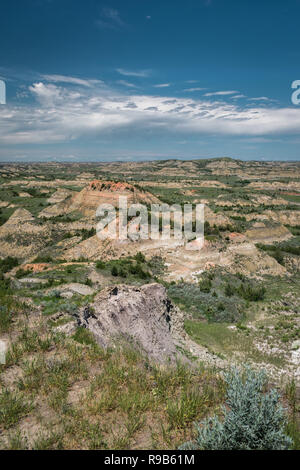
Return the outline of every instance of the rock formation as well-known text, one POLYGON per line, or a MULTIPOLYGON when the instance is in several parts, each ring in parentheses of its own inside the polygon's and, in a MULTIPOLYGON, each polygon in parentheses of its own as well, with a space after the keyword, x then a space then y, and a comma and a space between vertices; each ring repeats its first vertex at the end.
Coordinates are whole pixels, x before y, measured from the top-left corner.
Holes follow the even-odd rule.
POLYGON ((183 318, 178 308, 174 307, 168 298, 164 286, 154 283, 139 287, 122 285, 103 289, 95 298, 91 307, 82 310, 78 319, 78 324, 90 330, 94 335, 98 343, 104 347, 108 346, 113 338, 124 337, 133 339, 149 355, 157 360, 162 361, 176 356, 176 343, 173 336, 179 331, 183 331, 183 318))

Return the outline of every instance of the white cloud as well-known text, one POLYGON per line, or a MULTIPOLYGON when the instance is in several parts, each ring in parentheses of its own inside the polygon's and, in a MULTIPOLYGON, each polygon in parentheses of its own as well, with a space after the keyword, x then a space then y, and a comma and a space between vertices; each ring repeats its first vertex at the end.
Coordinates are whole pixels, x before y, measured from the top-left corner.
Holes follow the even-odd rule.
POLYGON ((117 83, 124 86, 131 88, 137 88, 137 86, 136 85, 125 80, 118 80, 117 83))
POLYGON ((51 75, 42 75, 43 79, 49 82, 60 83, 66 83, 71 84, 88 87, 92 87, 101 84, 103 84, 103 81, 99 80, 94 80, 82 79, 74 77, 53 74, 51 75))
POLYGON ((36 97, 41 103, 41 104, 45 104, 47 107, 55 102, 58 103, 61 98, 61 89, 55 85, 49 84, 51 85, 47 85, 42 82, 38 82, 29 87, 29 89, 36 97))
POLYGON ((116 69, 118 73, 124 76, 142 77, 146 77, 150 76, 151 72, 150 70, 131 71, 122 68, 118 68, 116 69))
POLYGON ((277 101, 264 96, 261 97, 259 97, 249 98, 249 101, 259 101, 272 102, 273 100, 273 102, 277 101))
POLYGON ((152 85, 156 88, 165 88, 170 86, 170 83, 162 83, 164 84, 160 84, 152 85))
POLYGON ((226 91, 210 92, 205 94, 204 96, 208 97, 217 96, 223 96, 232 95, 240 92, 236 91, 229 90, 231 91, 226 91))
POLYGON ((243 94, 238 94, 233 96, 232 95, 232 99, 235 99, 246 98, 247 96, 243 94))
POLYGON ((196 87, 192 88, 190 88, 182 90, 185 92, 193 92, 206 90, 206 88, 196 87))
POLYGON ((161 133, 176 135, 181 134, 184 141, 190 135, 221 135, 257 137, 270 137, 274 135, 299 134, 300 122, 300 109, 295 107, 291 108, 268 107, 261 104, 242 108, 233 102, 227 103, 212 99, 178 98, 143 95, 123 93, 111 88, 100 87, 92 88, 84 85, 80 88, 61 86, 52 83, 38 82, 30 85, 29 90, 36 102, 32 105, 8 106, 0 108, 0 141, 1 145, 42 144, 75 141, 80 138, 97 138, 124 132, 130 135, 134 131, 137 135, 161 133))

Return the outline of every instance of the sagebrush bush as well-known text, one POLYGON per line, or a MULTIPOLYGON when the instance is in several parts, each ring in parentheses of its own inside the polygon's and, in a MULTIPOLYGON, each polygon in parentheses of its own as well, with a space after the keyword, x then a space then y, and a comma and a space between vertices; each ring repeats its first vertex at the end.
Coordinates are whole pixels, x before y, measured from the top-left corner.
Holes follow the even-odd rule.
POLYGON ((286 419, 284 410, 279 403, 279 396, 275 388, 265 394, 266 376, 265 372, 257 372, 247 367, 243 374, 234 368, 224 376, 227 387, 226 407, 223 407, 223 421, 215 416, 204 421, 196 424, 197 436, 195 442, 188 442, 181 446, 181 450, 286 450, 292 447, 292 441, 285 433, 286 419))

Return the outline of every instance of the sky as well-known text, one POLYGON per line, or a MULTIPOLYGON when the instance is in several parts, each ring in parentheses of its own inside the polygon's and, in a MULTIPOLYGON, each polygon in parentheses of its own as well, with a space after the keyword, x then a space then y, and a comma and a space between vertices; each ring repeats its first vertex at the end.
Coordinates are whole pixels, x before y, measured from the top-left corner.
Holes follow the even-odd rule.
POLYGON ((292 103, 292 83, 300 78, 300 58, 299 35, 300 0, 106 0, 0 0, 0 79, 6 83, 6 104, 0 104, 0 162, 53 161, 116 161, 176 158, 186 159, 228 156, 245 160, 300 160, 300 104, 292 103))

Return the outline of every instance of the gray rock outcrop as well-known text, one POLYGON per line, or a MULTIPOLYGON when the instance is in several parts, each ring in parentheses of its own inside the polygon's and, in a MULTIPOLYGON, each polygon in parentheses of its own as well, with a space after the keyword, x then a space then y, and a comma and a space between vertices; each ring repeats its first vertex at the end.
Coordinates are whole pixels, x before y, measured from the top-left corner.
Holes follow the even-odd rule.
POLYGON ((157 360, 163 361, 169 358, 175 358, 177 353, 175 337, 178 333, 183 331, 183 317, 181 312, 173 305, 167 296, 166 290, 162 285, 155 283, 145 285, 140 287, 123 285, 104 289, 96 296, 92 305, 82 310, 78 319, 78 324, 90 330, 94 335, 97 341, 101 346, 106 347, 110 344, 113 338, 122 337, 133 339, 148 355, 157 360))

